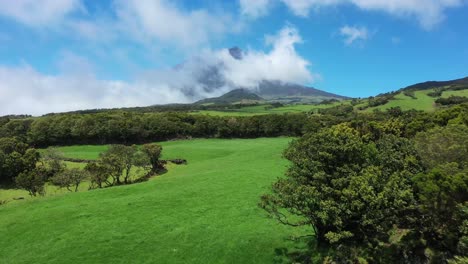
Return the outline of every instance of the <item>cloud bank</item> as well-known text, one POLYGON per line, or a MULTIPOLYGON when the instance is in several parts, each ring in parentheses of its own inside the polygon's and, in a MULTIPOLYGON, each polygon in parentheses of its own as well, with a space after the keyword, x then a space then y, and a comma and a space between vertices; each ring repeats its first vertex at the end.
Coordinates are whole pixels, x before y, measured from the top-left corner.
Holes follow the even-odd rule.
POLYGON ((59 112, 86 109, 141 106, 147 105, 173 103, 186 103, 208 97, 218 96, 230 90, 241 87, 255 89, 262 80, 276 80, 284 82, 300 82, 305 83, 313 81, 314 74, 309 71, 310 62, 298 55, 295 48, 302 40, 297 30, 290 26, 286 26, 276 34, 265 38, 265 42, 269 48, 268 52, 253 50, 244 51, 241 60, 235 59, 227 49, 201 52, 177 67, 161 70, 153 70, 142 72, 129 81, 115 80, 101 80, 95 76, 92 64, 86 59, 71 53, 65 53, 59 63, 60 73, 56 75, 49 75, 41 73, 28 65, 22 65, 14 67, 0 66, 0 115, 24 113, 37 115, 53 112, 59 112))

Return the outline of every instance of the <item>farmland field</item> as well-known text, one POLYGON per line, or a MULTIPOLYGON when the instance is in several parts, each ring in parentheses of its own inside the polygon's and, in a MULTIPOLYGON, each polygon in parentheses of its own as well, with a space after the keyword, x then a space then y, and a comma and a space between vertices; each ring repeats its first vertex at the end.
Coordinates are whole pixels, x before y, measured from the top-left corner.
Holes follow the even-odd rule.
MULTIPOLYGON (((267 217, 257 205, 261 194, 267 192, 271 183, 284 174, 287 163, 280 155, 291 139, 287 138, 261 139, 251 140, 208 140, 176 141, 163 143, 163 158, 183 158, 188 160, 188 165, 171 166, 168 172, 145 183, 58 195, 12 203, 0 207, 0 255, 3 263, 271 263, 278 259, 275 249, 291 248, 293 243, 286 239, 293 235, 301 235, 307 231, 286 227, 267 217)), ((75 146, 61 148, 67 157, 78 158, 96 158, 100 152, 105 150, 106 146, 75 146)))

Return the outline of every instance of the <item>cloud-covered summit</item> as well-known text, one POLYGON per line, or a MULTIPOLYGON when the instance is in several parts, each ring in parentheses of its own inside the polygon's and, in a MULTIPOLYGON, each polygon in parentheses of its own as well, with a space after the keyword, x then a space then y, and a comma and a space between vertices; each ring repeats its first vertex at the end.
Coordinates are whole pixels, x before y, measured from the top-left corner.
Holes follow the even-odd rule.
POLYGON ((59 64, 62 71, 59 75, 50 75, 44 74, 27 65, 15 67, 0 67, 0 114, 24 113, 29 114, 44 114, 50 112, 56 112, 95 108, 127 107, 171 103, 187 103, 210 97, 218 96, 239 87, 254 89, 264 80, 272 80, 284 82, 307 83, 313 81, 314 74, 309 69, 310 63, 297 54, 295 46, 303 41, 296 28, 286 26, 273 36, 268 36, 265 41, 268 48, 267 52, 250 49, 244 51, 238 48, 233 49, 205 50, 186 60, 183 64, 165 69, 147 70, 136 75, 129 81, 99 79, 93 72, 91 62, 75 54, 67 53, 62 58, 59 64), (10 98, 17 98, 13 102, 10 98))

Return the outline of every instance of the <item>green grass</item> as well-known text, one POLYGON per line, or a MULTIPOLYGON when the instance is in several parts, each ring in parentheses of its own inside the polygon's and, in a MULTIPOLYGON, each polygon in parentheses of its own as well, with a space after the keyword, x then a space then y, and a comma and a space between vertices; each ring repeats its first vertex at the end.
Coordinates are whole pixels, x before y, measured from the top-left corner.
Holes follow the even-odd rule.
MULTIPOLYGON (((287 163, 280 155, 291 139, 286 138, 241 140, 206 140, 163 142, 165 158, 184 158, 188 160, 188 165, 175 166, 170 168, 168 173, 144 183, 35 199, 0 206, 0 263, 271 263, 275 261, 275 248, 292 248, 291 242, 285 239, 292 235, 302 235, 305 231, 283 226, 265 216, 264 212, 257 207, 260 195, 268 191, 273 181, 284 174, 287 163)), ((105 147, 68 147, 63 149, 68 156, 77 158, 94 157, 105 147)))
POLYGON ((74 146, 60 147, 59 149, 66 157, 73 158, 91 160, 97 159, 100 153, 105 151, 109 148, 105 145, 81 145, 79 146, 74 146))
POLYGON ((267 109, 265 109, 265 105, 252 106, 244 107, 237 109, 222 111, 208 110, 198 111, 192 113, 199 114, 204 114, 214 116, 252 116, 257 115, 276 114, 293 113, 308 112, 312 110, 317 109, 329 108, 341 104, 341 102, 331 104, 306 104, 286 105, 282 107, 267 109))
POLYGON ((464 90, 452 91, 444 91, 441 97, 446 98, 450 97, 451 96, 463 96, 468 97, 468 89, 464 90))
POLYGON ((389 101, 387 104, 379 106, 366 109, 365 111, 370 112, 375 109, 386 110, 393 107, 399 107, 403 110, 410 110, 412 109, 426 111, 435 111, 435 106, 434 104, 435 98, 429 96, 426 94, 432 90, 427 90, 425 91, 416 91, 414 94, 417 99, 414 99, 401 93, 397 94, 394 99, 389 101))

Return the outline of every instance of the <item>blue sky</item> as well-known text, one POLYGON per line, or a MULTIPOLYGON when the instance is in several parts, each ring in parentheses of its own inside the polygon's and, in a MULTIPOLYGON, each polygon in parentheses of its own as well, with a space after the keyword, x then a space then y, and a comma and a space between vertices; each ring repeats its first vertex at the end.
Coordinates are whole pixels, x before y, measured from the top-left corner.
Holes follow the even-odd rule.
POLYGON ((219 95, 239 85, 255 89, 256 84, 264 78, 304 84, 331 92, 354 97, 365 97, 393 90, 422 81, 455 79, 468 76, 468 2, 463 0, 241 0, 224 1, 204 0, 180 1, 150 0, 41 0, 0 0, 0 114, 26 113, 37 114, 90 108, 136 106, 177 102, 189 102, 205 97, 219 95), (196 76, 205 66, 220 64, 226 65, 222 74, 230 85, 214 90, 208 90, 196 84, 196 76), (226 48, 238 46, 245 51, 245 62, 238 62, 227 56, 226 48), (174 70, 174 65, 184 64, 183 70, 174 70))

